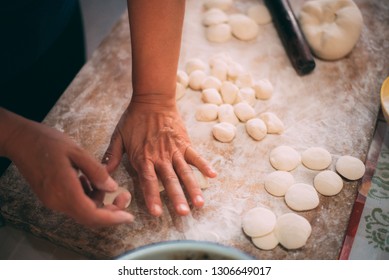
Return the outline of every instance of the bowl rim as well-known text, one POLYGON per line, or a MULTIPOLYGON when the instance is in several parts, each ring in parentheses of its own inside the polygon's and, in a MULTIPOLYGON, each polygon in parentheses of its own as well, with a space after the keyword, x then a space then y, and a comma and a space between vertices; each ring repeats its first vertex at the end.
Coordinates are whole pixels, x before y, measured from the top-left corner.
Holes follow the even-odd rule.
POLYGON ((119 260, 147 260, 149 259, 144 257, 153 253, 159 253, 160 250, 177 251, 188 249, 200 252, 205 249, 209 250, 209 253, 217 254, 223 256, 223 255, 232 259, 239 260, 253 260, 254 258, 248 254, 236 248, 215 242, 198 240, 167 240, 148 244, 138 247, 128 251, 121 254, 114 259, 119 260))

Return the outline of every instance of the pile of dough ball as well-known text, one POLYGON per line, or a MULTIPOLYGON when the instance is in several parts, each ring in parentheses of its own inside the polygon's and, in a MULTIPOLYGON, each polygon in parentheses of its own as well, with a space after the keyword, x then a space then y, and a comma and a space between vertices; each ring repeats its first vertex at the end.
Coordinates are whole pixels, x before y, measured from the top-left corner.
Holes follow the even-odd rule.
POLYGON ((278 217, 269 209, 262 207, 256 207, 245 213, 242 220, 242 228, 245 234, 250 237, 255 246, 263 250, 272 250, 279 244, 280 244, 287 249, 297 249, 303 247, 306 243, 311 234, 312 230, 310 223, 303 217, 294 213, 287 213, 278 217))
POLYGON ((245 11, 239 12, 237 13, 232 11, 236 8, 233 0, 206 0, 204 3, 205 10, 202 19, 202 23, 205 28, 205 36, 210 42, 221 43, 228 41, 233 37, 243 41, 248 41, 257 38, 260 31, 260 26, 271 22, 271 15, 264 4, 253 4, 245 11))
POLYGON ((198 106, 195 113, 196 120, 206 122, 219 121, 214 126, 212 131, 215 138, 221 142, 230 142, 236 137, 236 124, 245 123, 247 133, 256 141, 262 140, 268 134, 281 134, 284 130, 284 125, 277 115, 271 112, 264 112, 257 116, 254 106, 258 100, 267 100, 271 98, 273 94, 273 84, 267 79, 255 80, 250 73, 244 70, 242 66, 231 59, 227 54, 222 53, 214 56, 207 63, 198 58, 193 58, 187 61, 185 65, 185 70, 178 70, 177 76, 176 99, 180 99, 184 95, 187 88, 201 92, 202 105, 198 106))

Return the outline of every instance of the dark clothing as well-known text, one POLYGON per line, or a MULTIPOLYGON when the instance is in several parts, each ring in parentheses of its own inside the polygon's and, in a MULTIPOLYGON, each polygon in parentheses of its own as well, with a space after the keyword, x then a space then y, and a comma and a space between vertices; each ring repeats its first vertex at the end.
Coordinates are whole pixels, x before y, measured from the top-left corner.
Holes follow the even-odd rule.
MULTIPOLYGON (((0 106, 25 117, 39 122, 42 121, 85 62, 85 54, 83 28, 80 8, 77 0, 21 0, 17 1, 6 1, 13 4, 0 4, 0 32, 1 36, 0 51, 0 106)), ((0 159, 0 176, 7 165, 2 157, 0 159)))

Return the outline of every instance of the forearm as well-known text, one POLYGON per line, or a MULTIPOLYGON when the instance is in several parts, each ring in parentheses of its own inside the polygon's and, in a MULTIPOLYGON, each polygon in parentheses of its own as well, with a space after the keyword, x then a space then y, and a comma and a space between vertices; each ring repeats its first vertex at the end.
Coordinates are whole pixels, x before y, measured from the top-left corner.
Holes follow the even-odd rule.
POLYGON ((139 100, 153 103, 163 101, 167 103, 175 104, 175 97, 176 75, 181 43, 182 28, 185 9, 185 0, 128 0, 128 7, 130 27, 131 32, 133 87, 134 93, 133 100, 139 100))
POLYGON ((11 149, 14 143, 12 143, 13 135, 19 131, 22 126, 23 121, 24 123, 24 118, 13 113, 1 107, 0 108, 0 156, 11 158, 11 149))

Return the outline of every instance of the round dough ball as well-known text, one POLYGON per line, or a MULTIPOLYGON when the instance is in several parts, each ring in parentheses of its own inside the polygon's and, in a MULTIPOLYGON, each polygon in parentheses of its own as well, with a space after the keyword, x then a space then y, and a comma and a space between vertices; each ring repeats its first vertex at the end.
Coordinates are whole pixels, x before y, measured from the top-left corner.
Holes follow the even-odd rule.
POLYGON ((235 138, 236 132, 236 128, 235 126, 231 124, 226 122, 221 122, 223 123, 219 123, 213 126, 212 132, 215 138, 219 141, 224 143, 229 142, 230 142, 235 138))
POLYGON ((204 2, 204 6, 206 9, 217 8, 225 11, 232 7, 233 3, 233 0, 207 0, 204 2))
POLYGON ((254 106, 256 102, 255 91, 250 87, 244 87, 239 90, 235 103, 245 102, 249 104, 249 105, 254 106))
POLYGON ((243 230, 248 236, 253 237, 257 237, 266 235, 272 232, 276 224, 277 219, 275 214, 270 210, 266 208, 262 207, 257 207, 250 210, 244 214, 242 221, 242 226, 243 230))
POLYGON ((212 8, 204 12, 202 19, 202 24, 205 26, 210 26, 219 24, 223 23, 228 22, 228 17, 225 12, 220 9, 216 8, 212 8))
POLYGON ((217 62, 215 62, 212 67, 210 73, 211 71, 211 75, 217 78, 221 81, 226 81, 227 79, 227 74, 228 68, 226 63, 219 61, 217 62))
POLYGON ((209 88, 202 91, 202 98, 203 102, 208 103, 210 103, 218 105, 223 104, 222 99, 219 93, 216 89, 212 88, 209 88))
POLYGON ((188 75, 190 75, 193 71, 197 70, 206 71, 208 66, 205 62, 198 58, 193 58, 189 60, 188 60, 185 66, 185 70, 188 75))
POLYGON ((278 239, 277 238, 274 233, 275 232, 272 232, 268 234, 263 236, 257 237, 252 237, 251 239, 254 245, 258 248, 264 250, 271 250, 275 248, 279 243, 278 239))
POLYGON ((202 90, 210 88, 215 88, 213 89, 219 90, 221 86, 221 81, 215 77, 211 76, 207 76, 203 81, 201 85, 201 88, 202 90))
POLYGON ((255 117, 255 111, 248 103, 244 102, 241 102, 235 105, 234 106, 234 111, 236 115, 241 122, 245 122, 255 117))
POLYGON ((244 70, 243 66, 238 63, 234 62, 232 62, 228 64, 228 70, 227 75, 228 73, 228 78, 231 80, 236 80, 238 76, 243 74, 244 72, 244 70))
POLYGON ((189 83, 189 77, 187 73, 181 70, 178 70, 177 73, 177 82, 183 85, 185 88, 188 87, 189 83))
POLYGON ((106 205, 112 205, 115 201, 116 198, 123 193, 128 193, 129 197, 129 199, 126 204, 124 208, 128 208, 130 204, 131 200, 131 196, 126 188, 122 187, 118 187, 118 188, 116 191, 112 192, 106 192, 103 200, 103 204, 106 205))
POLYGON ((239 88, 233 83, 230 81, 226 81, 222 82, 221 88, 220 90, 223 101, 228 104, 234 104, 236 99, 239 92, 239 88))
POLYGON ((195 70, 189 74, 189 87, 194 90, 199 90, 201 89, 201 85, 203 81, 207 76, 205 72, 201 70, 195 70))
POLYGON ((218 116, 218 106, 214 104, 203 104, 199 106, 198 105, 195 115, 196 120, 200 121, 204 121, 207 122, 216 120, 218 116))
POLYGON ((258 141, 263 139, 267 134, 267 129, 265 124, 262 120, 257 118, 254 118, 247 121, 245 127, 246 125, 246 130, 247 132, 253 139, 258 141))
POLYGON ((254 85, 254 81, 251 74, 247 72, 244 72, 239 74, 238 75, 236 78, 235 83, 239 88, 249 87, 251 87, 254 85))
POLYGON ((332 157, 330 153, 325 149, 320 147, 312 147, 305 150, 302 154, 302 163, 308 168, 314 170, 323 170, 325 169, 330 165, 332 161, 332 157))
POLYGON ((365 172, 365 166, 361 160, 357 158, 348 155, 340 157, 337 161, 336 166, 336 170, 339 174, 347 179, 352 180, 357 180, 363 177, 363 176, 365 172))
POLYGON ((259 29, 258 25, 254 20, 247 16, 243 14, 234 14, 229 17, 229 23, 231 27, 232 34, 237 38, 241 40, 247 41, 255 39, 258 35, 259 33, 259 29))
POLYGON ((297 249, 303 247, 306 243, 311 234, 312 230, 310 223, 305 218, 294 213, 288 213, 278 217, 276 225, 274 231, 276 237, 280 244, 287 249, 297 249))
POLYGON ((207 27, 205 32, 207 40, 211 42, 218 43, 222 43, 226 42, 231 39, 232 36, 230 24, 222 23, 220 24, 214 25, 207 27))
POLYGON ((292 209, 296 211, 303 211, 310 210, 316 208, 319 204, 319 198, 318 194, 316 190, 313 186, 307 184, 301 183, 297 183, 289 187, 285 194, 285 201, 288 206, 292 209))
POLYGON ((281 145, 273 149, 270 153, 270 157, 269 159, 271 164, 275 169, 283 171, 290 171, 296 168, 301 162, 301 157, 299 153, 294 149, 292 147, 288 146, 281 145))
POLYGON ((185 95, 186 89, 182 84, 177 82, 176 85, 176 100, 179 100, 180 99, 185 95))
POLYGON ((250 18, 254 20, 257 24, 263 25, 271 22, 272 20, 271 16, 266 6, 259 4, 255 4, 257 5, 253 5, 248 9, 247 14, 250 18))
POLYGON ((284 129, 284 125, 282 121, 278 118, 276 114, 269 112, 265 112, 260 115, 260 118, 265 122, 269 134, 279 134, 283 133, 284 129))
POLYGON ((284 196, 286 192, 295 182, 293 175, 289 172, 285 171, 279 171, 279 170, 273 172, 266 176, 264 184, 266 191, 275 196, 284 196))
POLYGON ((326 196, 333 196, 337 194, 342 190, 343 186, 343 181, 341 177, 336 173, 330 170, 325 170, 316 175, 314 179, 314 186, 319 193, 326 196))
POLYGON ((360 36, 363 25, 363 20, 362 15, 358 7, 353 1, 329 0, 318 0, 314 1, 309 1, 305 2, 301 9, 299 17, 299 23, 307 41, 316 56, 326 60, 334 60, 339 59, 347 55, 354 47, 360 36))
POLYGON ((274 89, 272 83, 267 79, 263 79, 254 83, 253 88, 255 92, 256 98, 262 100, 266 100, 271 98, 273 94, 274 89))
POLYGON ((239 123, 239 120, 235 114, 233 106, 229 104, 223 104, 219 106, 218 116, 219 122, 227 122, 232 124, 235 125, 239 123))

